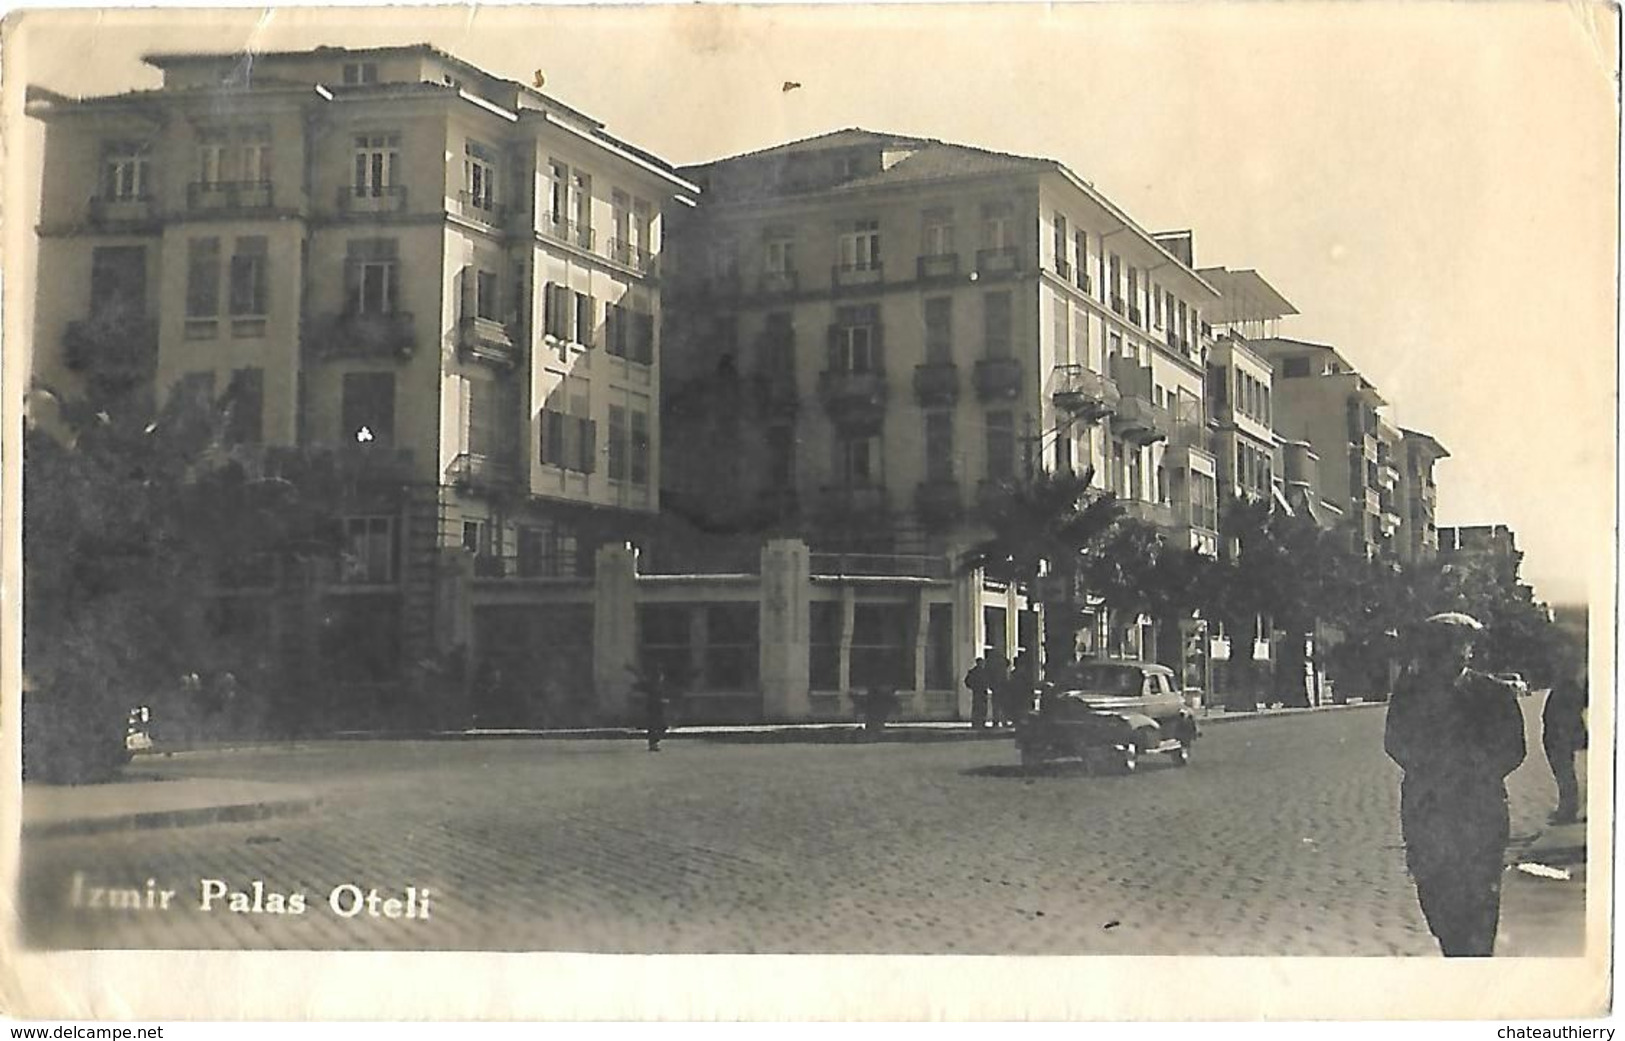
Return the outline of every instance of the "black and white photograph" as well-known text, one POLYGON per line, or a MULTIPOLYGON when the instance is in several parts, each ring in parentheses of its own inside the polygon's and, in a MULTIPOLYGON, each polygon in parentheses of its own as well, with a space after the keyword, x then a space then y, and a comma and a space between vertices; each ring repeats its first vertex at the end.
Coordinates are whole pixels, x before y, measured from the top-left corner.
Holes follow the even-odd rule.
POLYGON ((1605 1016, 1611 1000, 1618 356, 1619 8, 1601 3, 1189 2, 13 10, 4 32, 4 549, 5 949, 12 1014, 77 1018, 383 1016, 365 980, 387 977, 391 1011, 490 1018, 1373 1019, 1605 1016))

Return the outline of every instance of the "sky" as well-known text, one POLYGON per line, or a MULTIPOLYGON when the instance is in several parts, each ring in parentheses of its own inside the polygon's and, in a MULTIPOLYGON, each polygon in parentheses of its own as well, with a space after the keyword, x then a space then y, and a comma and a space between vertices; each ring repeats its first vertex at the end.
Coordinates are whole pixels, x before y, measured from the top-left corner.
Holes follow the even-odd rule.
MULTIPOLYGON (((4 112, 13 131, 38 137, 38 124, 19 119, 23 83, 81 96, 158 85, 158 73, 138 60, 146 51, 270 49, 431 42, 489 71, 527 83, 540 70, 548 93, 606 123, 609 131, 680 166, 852 125, 1061 160, 1150 230, 1193 229, 1197 265, 1255 268, 1299 309, 1280 334, 1335 345, 1380 389, 1398 425, 1431 433, 1452 452, 1438 468, 1440 525, 1507 523, 1525 551, 1524 576, 1548 602, 1599 601, 1613 585, 1617 363, 1618 143, 1616 12, 1600 4, 1569 3, 1195 2, 872 6, 470 7, 441 9, 27 12, 6 36, 4 112)), ((37 211, 38 174, 8 181, 7 213, 37 211)), ((23 244, 17 222, 8 222, 8 257, 23 244)))

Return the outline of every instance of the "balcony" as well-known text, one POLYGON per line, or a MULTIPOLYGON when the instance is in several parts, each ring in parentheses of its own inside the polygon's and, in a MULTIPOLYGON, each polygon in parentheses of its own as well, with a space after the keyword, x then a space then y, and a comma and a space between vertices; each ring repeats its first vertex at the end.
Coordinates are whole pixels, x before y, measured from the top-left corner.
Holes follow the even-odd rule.
POLYGON ((1021 270, 1021 259, 1017 248, 1013 246, 1000 247, 978 250, 976 254, 976 271, 980 277, 990 277, 1015 274, 1021 270))
POLYGON ((810 571, 812 575, 822 577, 861 576, 926 578, 943 580, 952 577, 952 563, 944 556, 925 554, 873 553, 834 553, 816 552, 810 554, 810 571))
POLYGON ((883 266, 879 261, 866 265, 849 265, 843 264, 832 266, 832 285, 839 289, 865 288, 880 285, 883 281, 883 266))
POLYGON ((451 202, 450 210, 455 216, 493 228, 504 227, 508 218, 508 209, 505 205, 481 198, 476 198, 473 193, 465 190, 459 192, 451 202))
POLYGON ((825 408, 834 423, 843 427, 871 430, 878 429, 885 415, 888 393, 888 387, 885 374, 879 371, 858 371, 826 370, 820 374, 819 389, 825 408))
POLYGON ((763 414, 794 413, 799 407, 799 391, 794 371, 762 370, 755 375, 755 394, 763 414))
POLYGON ((477 453, 462 453, 456 457, 446 471, 446 477, 453 485, 466 490, 477 492, 498 492, 510 490, 519 483, 518 468, 512 455, 492 455, 477 453))
POLYGON ((1141 311, 1139 307, 1131 305, 1126 309, 1130 323, 1140 326, 1144 325, 1141 311))
POLYGON ((1053 399, 1057 407, 1075 419, 1093 423, 1109 415, 1115 410, 1120 396, 1116 384, 1108 377, 1079 364, 1057 366, 1054 371, 1053 399))
POLYGON ((960 483, 954 478, 929 480, 921 483, 916 488, 916 508, 923 522, 930 527, 947 527, 958 521, 963 514, 963 504, 960 483))
POLYGON ((154 372, 158 350, 157 320, 120 309, 93 312, 87 319, 69 322, 63 333, 64 362, 71 371, 117 382, 135 383, 150 378, 154 372))
POLYGON ((1121 316, 1125 314, 1126 308, 1126 303, 1123 297, 1114 294, 1111 298, 1110 303, 1112 311, 1121 316))
POLYGON ((559 242, 590 251, 595 248, 595 232, 589 225, 580 224, 576 221, 551 213, 543 215, 539 230, 542 234, 559 242))
POLYGON ((652 269, 652 256, 648 250, 633 242, 616 238, 609 241, 609 256, 612 261, 639 274, 646 274, 652 269))
POLYGON ((188 209, 193 212, 268 210, 274 206, 272 183, 268 181, 242 181, 238 182, 194 182, 187 185, 188 209))
POLYGON ((1376 437, 1370 434, 1366 434, 1361 437, 1360 444, 1363 458, 1369 461, 1375 461, 1378 457, 1378 442, 1376 437))
POLYGON ((383 215, 405 213, 407 206, 407 191, 404 185, 381 185, 377 186, 341 186, 337 193, 337 208, 341 214, 353 216, 383 215))
POLYGON ((415 475, 415 457, 412 450, 370 443, 330 446, 266 446, 262 455, 264 476, 282 479, 301 487, 324 487, 336 482, 342 484, 372 483, 379 484, 396 484, 411 481, 415 475))
POLYGON ((958 366, 951 362, 933 362, 916 366, 914 374, 914 390, 919 403, 924 406, 943 406, 955 404, 958 397, 958 366))
POLYGON ((1124 515, 1151 524, 1166 528, 1174 528, 1176 521, 1174 510, 1170 504, 1149 502, 1135 499, 1120 498, 1116 501, 1122 508, 1124 515))
POLYGON ((1075 272, 1075 285, 1086 294, 1093 294, 1093 285, 1091 277, 1088 275, 1084 265, 1080 263, 1075 272))
POLYGON ((1113 423, 1114 430, 1128 440, 1143 444, 1148 444, 1167 439, 1172 429, 1172 417, 1168 408, 1138 394, 1123 394, 1120 398, 1113 423))
POLYGON ((1011 401, 1019 396, 1022 384, 1022 372, 1020 362, 1013 358, 1005 357, 991 357, 977 360, 973 374, 973 380, 979 399, 984 402, 1011 401))
POLYGON ((959 255, 954 253, 920 255, 917 259, 917 278, 922 281, 956 280, 959 274, 959 255))
POLYGON ((1208 430, 1203 424, 1174 418, 1169 435, 1169 443, 1163 455, 1164 465, 1171 469, 1179 469, 1206 474, 1214 474, 1217 460, 1207 443, 1208 430))
POLYGON ((149 222, 156 218, 156 209, 154 199, 148 195, 123 197, 92 197, 89 201, 89 214, 91 222, 97 224, 120 224, 149 222))
POLYGON ((317 355, 324 358, 406 359, 412 355, 416 344, 414 319, 411 312, 366 313, 340 312, 323 316, 313 323, 311 342, 317 355))
POLYGON ((761 274, 759 282, 758 290, 762 295, 777 296, 793 295, 799 291, 799 281, 798 272, 794 270, 783 271, 766 271, 761 274))
POLYGON ((496 320, 475 316, 464 317, 459 325, 458 334, 459 351, 465 359, 490 363, 505 367, 516 367, 521 359, 521 352, 507 326, 496 320))

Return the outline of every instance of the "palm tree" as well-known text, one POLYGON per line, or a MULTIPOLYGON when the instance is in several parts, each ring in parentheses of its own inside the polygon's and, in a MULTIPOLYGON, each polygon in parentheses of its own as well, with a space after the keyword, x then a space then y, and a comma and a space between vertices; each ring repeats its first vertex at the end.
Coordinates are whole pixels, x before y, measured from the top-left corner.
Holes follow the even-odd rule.
MULTIPOLYGON (((1181 620, 1197 612, 1209 613, 1217 600, 1217 563, 1195 549, 1173 545, 1160 527, 1141 519, 1125 517, 1118 521, 1086 562, 1085 582, 1109 609, 1131 616, 1147 615, 1156 623, 1159 633, 1177 633, 1181 620)), ((1177 645, 1163 642, 1158 645, 1157 658, 1177 671, 1183 660, 1177 645)))
POLYGON ((1046 607, 1045 657, 1052 663, 1072 659, 1078 615, 1078 579, 1106 536, 1122 518, 1122 508, 1111 494, 1092 486, 1092 467, 1079 472, 1037 473, 1026 480, 1004 484, 986 502, 980 515, 989 535, 966 552, 960 564, 966 573, 980 569, 996 580, 1042 588, 1046 607))

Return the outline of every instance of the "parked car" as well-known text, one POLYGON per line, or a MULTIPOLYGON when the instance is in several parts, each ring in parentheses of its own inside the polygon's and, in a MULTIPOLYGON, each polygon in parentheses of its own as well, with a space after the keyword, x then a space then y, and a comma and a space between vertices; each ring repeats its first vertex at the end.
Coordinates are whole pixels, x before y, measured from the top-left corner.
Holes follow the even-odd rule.
POLYGON ((1024 768, 1059 759, 1082 759, 1088 765, 1103 759, 1122 773, 1134 772, 1145 754, 1168 754, 1176 766, 1186 765, 1199 732, 1195 716, 1169 668, 1153 663, 1118 661, 1083 661, 1066 669, 1039 689, 1037 708, 1018 721, 1016 740, 1024 768))
POLYGON ((1531 689, 1522 675, 1517 672, 1502 672, 1493 674, 1493 678, 1514 687, 1519 697, 1531 695, 1531 689))

